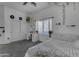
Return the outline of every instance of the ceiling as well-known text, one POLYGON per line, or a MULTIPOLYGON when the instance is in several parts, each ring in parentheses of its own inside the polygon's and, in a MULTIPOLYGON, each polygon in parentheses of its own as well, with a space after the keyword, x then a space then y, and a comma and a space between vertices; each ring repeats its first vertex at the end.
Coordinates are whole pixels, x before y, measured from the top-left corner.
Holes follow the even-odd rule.
POLYGON ((37 7, 32 6, 29 2, 27 5, 23 5, 24 2, 0 2, 0 5, 3 5, 8 6, 12 8, 16 9, 23 12, 30 13, 43 9, 48 7, 49 5, 49 3, 47 2, 35 2, 37 3, 37 7))
POLYGON ((24 2, 0 2, 0 5, 8 6, 8 7, 21 11, 25 13, 29 13, 29 14, 38 12, 52 6, 56 4, 61 6, 61 5, 66 3, 64 2, 65 3, 61 2, 56 3, 54 2, 34 2, 38 5, 36 7, 32 6, 29 2, 27 5, 23 5, 24 2))

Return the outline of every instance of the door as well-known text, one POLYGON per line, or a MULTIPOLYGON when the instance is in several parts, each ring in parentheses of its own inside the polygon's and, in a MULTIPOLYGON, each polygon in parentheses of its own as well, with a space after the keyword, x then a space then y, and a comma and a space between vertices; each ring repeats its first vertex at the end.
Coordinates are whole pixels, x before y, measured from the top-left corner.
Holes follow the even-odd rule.
POLYGON ((21 27, 20 29, 21 25, 20 21, 12 20, 11 23, 11 35, 12 41, 16 41, 20 39, 20 35, 21 31, 20 33, 21 29, 21 27))

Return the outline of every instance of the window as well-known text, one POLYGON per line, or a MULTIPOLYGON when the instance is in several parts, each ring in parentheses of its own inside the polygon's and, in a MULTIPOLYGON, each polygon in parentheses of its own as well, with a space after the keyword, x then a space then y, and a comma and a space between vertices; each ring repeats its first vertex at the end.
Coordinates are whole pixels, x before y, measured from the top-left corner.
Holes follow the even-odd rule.
POLYGON ((41 21, 36 21, 36 30, 41 34, 48 34, 49 31, 52 31, 52 18, 48 18, 50 19, 41 20, 43 21, 39 20, 41 21))
POLYGON ((43 31, 43 23, 44 22, 40 21, 38 23, 38 30, 41 34, 43 31))
POLYGON ((44 32, 43 30, 44 33, 42 34, 48 34, 49 28, 49 24, 48 20, 44 20, 44 24, 43 22, 44 26, 44 30, 43 28, 44 32))
POLYGON ((53 23, 52 25, 53 21, 52 23, 52 18, 50 18, 49 23, 49 30, 52 31, 52 27, 53 23))

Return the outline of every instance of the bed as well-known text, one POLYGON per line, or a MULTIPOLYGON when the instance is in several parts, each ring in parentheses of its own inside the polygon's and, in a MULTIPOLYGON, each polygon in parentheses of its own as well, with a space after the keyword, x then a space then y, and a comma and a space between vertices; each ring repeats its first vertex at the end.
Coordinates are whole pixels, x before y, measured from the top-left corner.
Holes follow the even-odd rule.
POLYGON ((79 42, 78 38, 79 40, 79 35, 69 34, 60 34, 56 33, 58 34, 54 34, 52 38, 44 42, 32 47, 28 49, 25 55, 25 57, 79 57, 79 42))

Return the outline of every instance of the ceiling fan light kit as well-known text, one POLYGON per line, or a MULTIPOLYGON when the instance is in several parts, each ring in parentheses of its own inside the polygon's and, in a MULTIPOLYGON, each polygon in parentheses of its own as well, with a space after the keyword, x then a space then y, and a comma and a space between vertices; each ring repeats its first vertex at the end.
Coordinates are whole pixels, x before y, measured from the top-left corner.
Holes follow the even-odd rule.
POLYGON ((24 2, 23 5, 27 5, 29 3, 33 6, 36 7, 37 4, 35 3, 37 2, 24 2))

